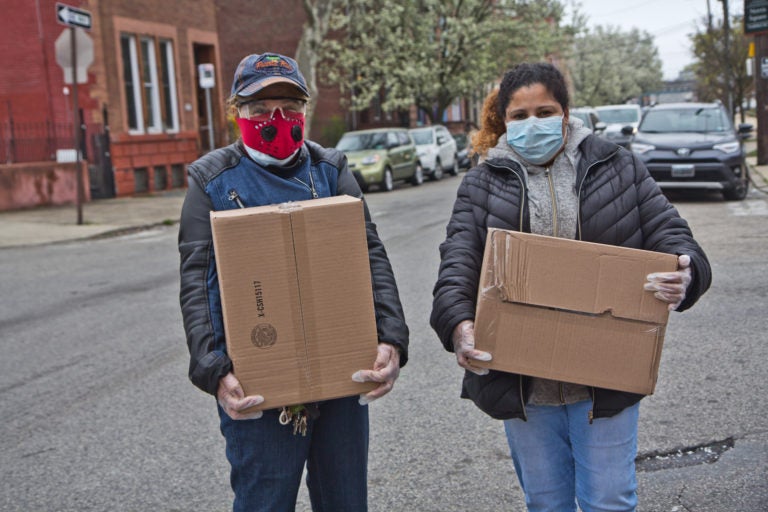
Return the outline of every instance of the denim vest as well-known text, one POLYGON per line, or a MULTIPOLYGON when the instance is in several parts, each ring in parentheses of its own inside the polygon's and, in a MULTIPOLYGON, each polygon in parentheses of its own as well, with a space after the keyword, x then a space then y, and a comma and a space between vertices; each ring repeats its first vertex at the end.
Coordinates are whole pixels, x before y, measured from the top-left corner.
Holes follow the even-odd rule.
POLYGON ((339 170, 327 162, 312 163, 306 152, 302 152, 299 163, 278 173, 268 171, 246 156, 242 157, 237 165, 222 172, 208 183, 205 190, 212 202, 215 211, 226 210, 241 207, 250 207, 277 204, 289 201, 297 201, 336 195, 339 170))

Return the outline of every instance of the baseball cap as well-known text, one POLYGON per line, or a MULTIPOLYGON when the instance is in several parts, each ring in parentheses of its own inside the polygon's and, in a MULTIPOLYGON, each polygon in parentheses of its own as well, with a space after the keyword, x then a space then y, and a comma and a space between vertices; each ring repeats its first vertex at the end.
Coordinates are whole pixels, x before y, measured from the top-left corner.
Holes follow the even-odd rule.
POLYGON ((305 80, 295 60, 279 54, 270 53, 252 54, 242 59, 236 69, 232 86, 231 94, 241 97, 248 97, 273 84, 282 83, 293 84, 308 99, 309 94, 305 80))

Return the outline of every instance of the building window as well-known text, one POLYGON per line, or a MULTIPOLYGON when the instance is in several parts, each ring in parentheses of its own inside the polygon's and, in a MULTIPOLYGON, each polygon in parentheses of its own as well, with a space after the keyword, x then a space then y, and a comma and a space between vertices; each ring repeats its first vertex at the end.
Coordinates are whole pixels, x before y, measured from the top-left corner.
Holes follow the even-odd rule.
POLYGON ((170 132, 177 132, 179 127, 177 94, 175 84, 175 67, 172 41, 167 39, 157 39, 151 36, 122 33, 121 38, 121 52, 123 64, 124 85, 129 132, 133 134, 170 132))
POLYGON ((160 40, 160 60, 161 82, 163 101, 163 121, 165 130, 169 132, 177 132, 179 128, 178 123, 178 105, 176 89, 176 80, 174 68, 173 47, 172 41, 168 40, 160 40))

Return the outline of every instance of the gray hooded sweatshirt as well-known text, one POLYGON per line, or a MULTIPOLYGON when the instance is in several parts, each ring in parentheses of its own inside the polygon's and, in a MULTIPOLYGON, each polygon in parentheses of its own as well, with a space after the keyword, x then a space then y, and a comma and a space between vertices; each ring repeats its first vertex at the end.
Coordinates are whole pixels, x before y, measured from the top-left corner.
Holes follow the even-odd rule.
MULTIPOLYGON (((488 151, 487 159, 503 158, 515 161, 524 169, 528 196, 531 233, 571 239, 576 238, 578 211, 578 199, 576 189, 576 174, 577 164, 581 156, 578 146, 591 133, 579 119, 571 118, 567 126, 565 150, 559 153, 548 167, 544 167, 529 163, 517 154, 507 143, 505 133, 500 137, 496 146, 488 151)), ((528 403, 538 405, 559 405, 573 403, 590 398, 589 389, 585 386, 538 378, 533 378, 531 388, 531 395, 528 403)))

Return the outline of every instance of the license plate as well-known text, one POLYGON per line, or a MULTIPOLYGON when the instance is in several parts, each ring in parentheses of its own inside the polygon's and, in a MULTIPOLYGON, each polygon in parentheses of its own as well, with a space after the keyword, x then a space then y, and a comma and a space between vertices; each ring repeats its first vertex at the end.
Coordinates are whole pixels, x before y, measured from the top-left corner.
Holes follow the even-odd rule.
POLYGON ((676 164, 672 165, 671 172, 671 176, 681 178, 694 177, 695 173, 695 168, 693 164, 676 164))

